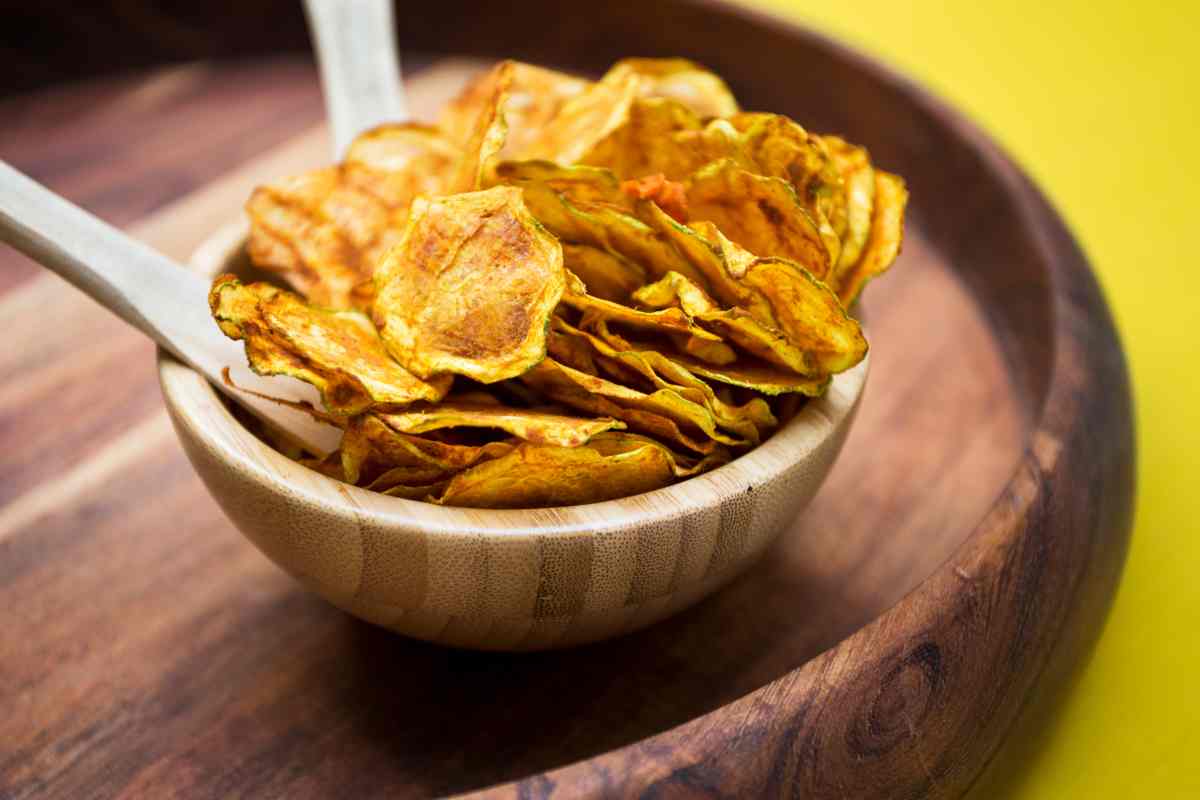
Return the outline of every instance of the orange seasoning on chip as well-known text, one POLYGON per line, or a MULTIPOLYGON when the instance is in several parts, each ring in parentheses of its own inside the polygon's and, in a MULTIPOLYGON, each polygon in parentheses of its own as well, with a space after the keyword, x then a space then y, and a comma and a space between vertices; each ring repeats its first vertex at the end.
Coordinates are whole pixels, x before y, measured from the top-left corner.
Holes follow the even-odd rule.
POLYGON ((637 199, 650 199, 675 220, 681 223, 686 223, 688 218, 686 191, 682 183, 668 180, 662 172, 640 178, 622 181, 621 188, 624 193, 637 199))

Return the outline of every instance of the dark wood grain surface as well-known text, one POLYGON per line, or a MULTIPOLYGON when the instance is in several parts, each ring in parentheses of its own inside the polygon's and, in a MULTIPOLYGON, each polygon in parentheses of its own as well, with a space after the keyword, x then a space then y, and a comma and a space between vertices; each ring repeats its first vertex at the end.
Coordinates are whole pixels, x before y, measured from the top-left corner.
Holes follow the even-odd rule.
MULTIPOLYGON (((424 796, 523 781, 497 792, 517 796, 604 794, 871 796, 957 796, 986 762, 1043 672, 1064 676, 1089 644, 1119 573, 1128 520, 1131 456, 1121 355, 1085 264, 1036 192, 960 121, 914 106, 906 85, 862 77, 865 66, 839 51, 799 38, 792 57, 872 90, 866 119, 803 87, 759 85, 750 100, 868 141, 881 164, 907 175, 914 189, 912 226, 897 270, 867 292, 873 368, 862 412, 841 461, 814 504, 755 570, 689 613, 631 637, 574 651, 514 656, 450 651, 402 639, 345 616, 303 592, 240 537, 204 492, 174 440, 157 395, 151 346, 59 281, 7 250, 0 254, 0 371, 0 566, 0 796, 424 796), (874 117, 905 113, 889 140, 874 117)), ((319 98, 309 63, 284 59, 178 68, 29 95, 1 105, 0 157, 180 258, 216 224, 237 214, 236 189, 254 176, 320 159, 319 98)), ((453 84, 428 76, 427 106, 453 84)), ((735 86, 753 85, 753 66, 733 69, 735 86)))

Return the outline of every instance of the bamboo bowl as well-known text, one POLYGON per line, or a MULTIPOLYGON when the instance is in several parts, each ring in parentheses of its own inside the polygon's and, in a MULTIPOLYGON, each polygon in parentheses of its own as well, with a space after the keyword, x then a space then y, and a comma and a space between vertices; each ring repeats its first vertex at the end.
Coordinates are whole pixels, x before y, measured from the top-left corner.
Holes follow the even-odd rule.
MULTIPOLYGON (((812 401, 764 443, 726 465, 659 490, 617 500, 577 506, 524 510, 495 510, 446 507, 385 496, 336 481, 289 460, 243 427, 204 377, 160 352, 158 367, 165 404, 191 463, 228 517, 267 556, 311 590, 353 615, 406 635, 451 646, 491 650, 530 650, 562 647, 609 638, 650 625, 692 605, 744 571, 807 506, 832 467, 853 421, 868 373, 868 360, 834 378, 826 395, 812 401)), ((246 274, 251 268, 244 254, 244 226, 238 225, 216 233, 196 251, 192 265, 207 274, 246 274)))

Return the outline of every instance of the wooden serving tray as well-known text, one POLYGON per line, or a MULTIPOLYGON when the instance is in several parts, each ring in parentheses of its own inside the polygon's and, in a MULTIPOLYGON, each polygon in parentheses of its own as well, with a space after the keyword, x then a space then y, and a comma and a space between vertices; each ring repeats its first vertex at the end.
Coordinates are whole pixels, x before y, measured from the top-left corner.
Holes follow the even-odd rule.
MULTIPOLYGON (((679 53, 699 58, 726 74, 747 107, 775 110, 867 145, 878 163, 907 177, 913 194, 903 257, 865 296, 873 364, 863 408, 840 461, 815 502, 758 566, 712 599, 668 622, 620 640, 564 652, 512 655, 452 651, 404 639, 352 619, 309 595, 269 563, 220 515, 176 444, 157 395, 151 346, 66 285, 6 250, 0 279, 0 582, 0 796, 404 796, 482 790, 499 797, 670 795, 849 797, 959 796, 970 785, 1033 696, 1065 678, 1091 645, 1117 582, 1129 532, 1133 463, 1129 392, 1121 350, 1090 270, 1060 220, 1022 174, 969 123, 899 77, 811 33, 724 6, 667 3, 651 28, 639 3, 600 6, 538 38, 518 34, 550 11, 537 4, 472 11, 471 36, 453 24, 457 2, 408 30, 454 51, 518 56, 594 72, 624 53, 679 53)), ((181 259, 236 211, 254 183, 324 161, 326 146, 315 74, 306 60, 276 59, 178 68, 44 92, 0 104, 0 156, 181 259)), ((429 115, 480 62, 410 57, 406 63, 417 109, 429 115)))

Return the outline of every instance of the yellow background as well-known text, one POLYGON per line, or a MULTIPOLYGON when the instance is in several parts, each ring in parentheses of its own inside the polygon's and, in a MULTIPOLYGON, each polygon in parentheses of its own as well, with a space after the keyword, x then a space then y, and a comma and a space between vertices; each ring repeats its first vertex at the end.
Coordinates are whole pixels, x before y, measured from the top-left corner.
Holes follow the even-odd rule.
POLYGON ((1095 654, 1051 725, 1032 731, 1025 725, 972 794, 972 798, 1200 798, 1200 524, 1200 308, 1200 266, 1194 257, 1200 227, 1200 0, 1185 2, 957 2, 874 0, 844 3, 753 0, 848 42, 913 76, 983 126, 1030 172, 1063 214, 1097 269, 1120 328, 1133 377, 1138 429, 1138 497, 1134 536, 1120 592, 1095 654))

